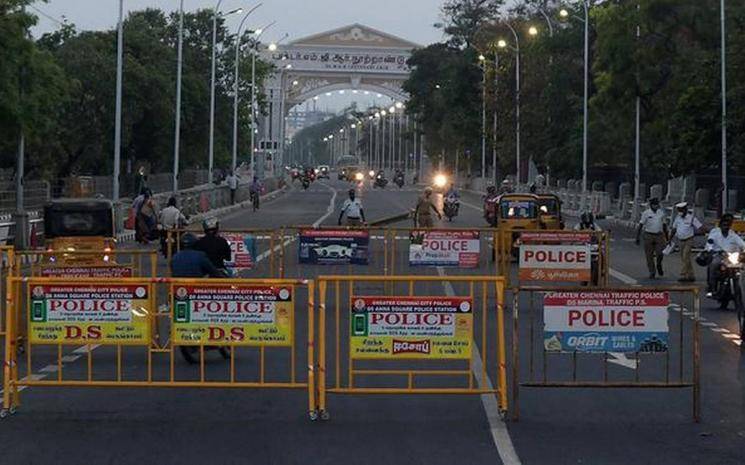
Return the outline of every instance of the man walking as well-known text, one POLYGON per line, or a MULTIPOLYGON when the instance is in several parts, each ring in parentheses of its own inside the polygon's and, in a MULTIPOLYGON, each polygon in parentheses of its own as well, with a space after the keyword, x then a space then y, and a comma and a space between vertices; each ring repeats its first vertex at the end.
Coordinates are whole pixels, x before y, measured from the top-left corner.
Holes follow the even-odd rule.
POLYGON ((643 212, 637 229, 636 240, 636 244, 640 245, 640 238, 643 232, 644 250, 650 279, 655 279, 655 272, 660 276, 664 275, 662 266, 663 254, 662 252, 667 241, 668 231, 664 212, 660 209, 659 200, 656 198, 651 198, 649 202, 649 208, 643 212))
POLYGON ((697 231, 703 227, 702 223, 697 219, 693 213, 688 211, 688 206, 686 202, 676 203, 676 209, 678 213, 672 225, 671 240, 674 236, 678 241, 681 253, 681 274, 679 280, 681 282, 692 282, 696 280, 693 271, 691 256, 692 252, 693 238, 697 231))
POLYGON ((230 192, 230 200, 232 206, 235 202, 235 198, 238 185, 238 178, 236 174, 231 170, 225 180, 229 188, 230 192))

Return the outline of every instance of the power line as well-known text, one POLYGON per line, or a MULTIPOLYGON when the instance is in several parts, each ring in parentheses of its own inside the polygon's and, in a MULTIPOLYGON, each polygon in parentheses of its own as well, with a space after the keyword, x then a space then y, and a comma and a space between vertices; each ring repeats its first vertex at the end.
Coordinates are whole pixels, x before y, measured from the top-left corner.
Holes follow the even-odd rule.
POLYGON ((63 21, 61 21, 40 9, 33 4, 29 4, 28 6, 43 16, 51 21, 52 21, 61 26, 65 26, 66 24, 66 17, 65 19, 63 15, 63 21))

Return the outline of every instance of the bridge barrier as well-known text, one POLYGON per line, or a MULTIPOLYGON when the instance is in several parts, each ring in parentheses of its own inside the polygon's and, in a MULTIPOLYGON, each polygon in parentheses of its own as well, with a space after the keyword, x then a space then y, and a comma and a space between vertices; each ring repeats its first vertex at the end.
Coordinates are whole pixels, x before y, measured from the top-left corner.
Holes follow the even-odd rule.
POLYGON ((610 234, 605 231, 535 230, 499 230, 497 242, 498 248, 499 274, 505 276, 508 287, 517 286, 531 282, 582 283, 594 286, 608 286, 610 270, 610 234), (511 264, 514 260, 518 265, 517 275, 514 279, 511 272, 511 264))
POLYGON ((692 286, 637 287, 591 289, 579 287, 536 287, 517 287, 513 290, 512 365, 512 418, 517 421, 519 417, 519 396, 522 388, 620 388, 665 389, 690 388, 692 395, 692 417, 697 423, 700 419, 700 367, 699 288, 692 286), (520 313, 524 311, 528 314, 520 320, 520 313), (529 338, 525 342, 521 335, 526 333, 529 338), (527 373, 520 372, 527 363, 527 373), (627 369, 633 370, 633 375, 628 375, 627 369))
POLYGON ((504 279, 496 276, 345 276, 322 276, 318 278, 319 299, 318 334, 318 409, 322 419, 328 419, 327 394, 386 394, 415 395, 496 394, 500 412, 508 409, 504 325, 504 279), (492 385, 490 376, 497 381, 492 385))
POLYGON ((54 278, 9 276, 8 280, 5 350, 3 405, 0 417, 13 413, 20 404, 20 391, 23 386, 76 388, 91 387, 136 388, 266 388, 307 390, 310 418, 316 418, 314 340, 314 280, 239 279, 97 278, 54 278), (22 319, 28 326, 28 338, 23 340, 25 356, 19 356, 17 335, 22 319), (54 367, 48 376, 38 376, 40 367, 54 367), (67 365, 70 358, 84 357, 85 361, 67 365), (158 321, 165 330, 162 335, 156 331, 158 321), (214 363, 221 355, 226 361, 214 363), (306 361, 298 363, 298 357, 306 357, 306 361))

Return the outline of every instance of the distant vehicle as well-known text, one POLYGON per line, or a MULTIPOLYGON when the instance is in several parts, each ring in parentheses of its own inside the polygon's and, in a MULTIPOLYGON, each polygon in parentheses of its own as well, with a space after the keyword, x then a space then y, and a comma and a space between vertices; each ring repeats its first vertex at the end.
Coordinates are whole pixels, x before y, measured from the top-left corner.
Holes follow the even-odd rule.
POLYGON ((324 247, 315 248, 314 250, 319 257, 328 258, 351 258, 352 254, 352 248, 345 247, 340 245, 335 244, 324 247))
POLYGON ((328 179, 329 177, 330 167, 327 165, 319 165, 316 170, 317 174, 318 179, 328 179))
MULTIPOLYGON (((110 252, 115 248, 116 241, 114 231, 114 207, 112 201, 100 199, 56 199, 48 203, 44 208, 44 228, 47 251, 52 252, 97 251, 110 252)), ((105 254, 99 256, 93 255, 74 258, 79 262, 93 263, 103 262, 105 254)), ((68 261, 72 261, 73 257, 65 257, 68 261)))

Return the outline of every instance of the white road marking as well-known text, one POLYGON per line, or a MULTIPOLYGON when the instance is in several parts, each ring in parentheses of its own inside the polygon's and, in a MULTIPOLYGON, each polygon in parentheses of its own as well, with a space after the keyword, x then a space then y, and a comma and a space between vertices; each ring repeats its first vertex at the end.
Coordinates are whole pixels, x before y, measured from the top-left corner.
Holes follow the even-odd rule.
MULTIPOLYGON (((503 464, 506 465, 520 465, 521 463, 510 437, 509 432, 500 414, 495 394, 483 394, 480 396, 490 427, 490 431, 493 440, 503 464)), ((489 376, 487 375, 483 386, 481 377, 483 362, 478 347, 474 344, 472 348, 472 370, 480 389, 493 389, 493 384, 489 376)), ((448 281, 443 281, 443 286, 447 295, 452 297, 456 295, 451 283, 448 281)), ((438 274, 444 278, 447 276, 443 267, 437 267, 438 274)))
POLYGON ((608 354, 611 358, 607 359, 609 363, 613 363, 626 368, 631 369, 637 369, 639 364, 639 359, 629 359, 625 353, 617 352, 609 352, 608 354))
POLYGON ((639 284, 637 280, 621 272, 611 268, 610 271, 610 275, 613 277, 626 284, 634 286, 638 286, 639 284))

